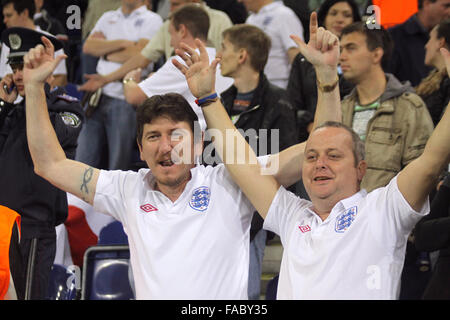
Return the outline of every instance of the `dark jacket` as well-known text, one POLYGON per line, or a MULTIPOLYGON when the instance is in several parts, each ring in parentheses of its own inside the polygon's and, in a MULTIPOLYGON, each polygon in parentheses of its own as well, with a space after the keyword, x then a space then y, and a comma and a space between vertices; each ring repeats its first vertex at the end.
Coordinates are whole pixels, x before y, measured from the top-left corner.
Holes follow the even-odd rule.
MULTIPOLYGON (((313 65, 305 59, 303 55, 298 54, 293 61, 289 78, 287 90, 288 96, 296 112, 298 135, 298 141, 303 141, 307 139, 308 133, 306 130, 308 124, 313 122, 317 103, 317 93, 316 74, 313 65)), ((339 83, 341 98, 348 94, 354 87, 354 85, 347 81, 340 75, 339 83)))
MULTIPOLYGON (((269 82, 264 74, 261 73, 259 82, 248 110, 241 114, 235 124, 236 127, 245 131, 249 129, 255 129, 256 133, 260 129, 268 129, 268 138, 266 143, 262 142, 267 146, 267 151, 261 150, 253 150, 260 156, 278 152, 296 143, 295 113, 291 105, 287 99, 285 90, 274 85, 269 82), (279 150, 271 150, 271 138, 270 129, 279 129, 279 150)), ((234 85, 221 94, 221 98, 226 110, 230 114, 238 91, 234 85)), ((250 236, 251 241, 258 231, 262 228, 263 220, 258 214, 255 214, 252 221, 250 236)), ((259 134, 256 138, 259 142, 261 135, 259 134)))
MULTIPOLYGON (((295 129, 294 110, 287 98, 285 90, 270 83, 264 74, 261 74, 259 82, 252 99, 250 106, 247 111, 241 113, 235 125, 239 129, 247 130, 252 129, 258 130, 261 129, 279 129, 279 138, 280 136, 279 151, 280 151, 296 143, 295 129)), ((234 100, 237 94, 237 88, 233 85, 221 94, 221 98, 226 110, 230 115, 233 106, 234 100)), ((272 153, 270 139, 270 134, 268 134, 267 152, 262 153, 254 149, 258 156, 272 153)))
MULTIPOLYGON (((38 237, 44 237, 54 235, 54 227, 64 221, 67 216, 67 200, 66 193, 58 189, 35 173, 27 142, 25 112, 25 101, 11 108, 3 108, 1 113, 8 112, 0 125, 0 204, 13 209, 21 215, 22 238, 27 239, 38 237)), ((81 129, 82 115, 82 109, 77 99, 64 95, 64 90, 59 88, 51 92, 46 85, 46 95, 50 118, 60 143, 69 158, 74 158, 78 135, 81 129)))
POLYGON ((402 82, 410 81, 413 86, 418 85, 422 79, 428 75, 431 70, 431 68, 425 65, 424 61, 425 57, 425 46, 429 38, 428 32, 419 22, 416 15, 413 15, 404 23, 388 29, 394 43, 394 47, 390 62, 385 70, 390 73, 394 74, 395 77, 402 82))
POLYGON ((427 107, 432 119, 435 127, 437 125, 441 118, 449 102, 450 98, 450 80, 448 76, 445 76, 440 85, 439 89, 430 94, 425 96, 421 96, 425 103, 427 107))
POLYGON ((424 296, 425 299, 450 299, 450 176, 449 174, 433 199, 430 210, 430 214, 421 219, 415 227, 415 242, 416 248, 420 251, 428 251, 430 252, 439 250, 439 256, 430 281, 425 291, 424 296))

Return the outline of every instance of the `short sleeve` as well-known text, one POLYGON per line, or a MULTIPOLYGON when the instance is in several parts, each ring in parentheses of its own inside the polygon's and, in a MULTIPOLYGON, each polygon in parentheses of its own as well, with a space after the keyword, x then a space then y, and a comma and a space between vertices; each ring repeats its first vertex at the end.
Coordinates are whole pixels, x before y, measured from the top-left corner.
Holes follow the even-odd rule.
POLYGON ((128 173, 123 171, 115 170, 111 171, 101 170, 97 183, 93 204, 95 210, 107 214, 120 221, 124 222, 125 218, 125 213, 126 211, 124 197, 125 199, 124 191, 124 187, 127 181, 128 173))
POLYGON ((303 39, 303 32, 304 30, 302 25, 295 13, 289 10, 285 12, 281 19, 278 20, 279 26, 279 34, 283 47, 287 50, 293 47, 297 48, 297 44, 290 38, 290 35, 296 35, 303 39))
POLYGON ((306 208, 310 207, 310 202, 300 198, 291 192, 288 191, 281 185, 274 198, 270 207, 263 226, 264 229, 271 231, 279 235, 283 245, 285 245, 288 234, 295 221, 300 218, 306 208))
POLYGON ((367 201, 368 205, 373 206, 375 214, 371 214, 371 227, 375 236, 378 237, 380 242, 386 244, 390 244, 395 246, 399 239, 406 239, 418 221, 423 217, 429 213, 430 209, 429 200, 427 199, 422 207, 418 212, 413 209, 406 200, 398 188, 397 179, 398 175, 390 181, 386 187, 376 189, 367 195, 367 201))

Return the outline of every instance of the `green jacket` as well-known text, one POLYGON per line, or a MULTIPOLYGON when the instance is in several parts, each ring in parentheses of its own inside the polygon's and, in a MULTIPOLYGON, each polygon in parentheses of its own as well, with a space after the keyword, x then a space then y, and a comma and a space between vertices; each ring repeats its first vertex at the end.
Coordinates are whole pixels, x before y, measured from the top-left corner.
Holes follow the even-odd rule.
MULTIPOLYGON (((365 156, 368 166, 367 172, 362 181, 361 187, 369 191, 384 186, 408 164, 422 154, 426 143, 434 128, 433 123, 425 104, 421 98, 415 94, 409 83, 403 84, 390 74, 386 74, 387 80, 386 90, 380 98, 380 106, 368 123, 365 145, 365 156)), ((343 123, 352 128, 354 109, 357 102, 357 93, 356 88, 342 101, 342 111, 343 123)))

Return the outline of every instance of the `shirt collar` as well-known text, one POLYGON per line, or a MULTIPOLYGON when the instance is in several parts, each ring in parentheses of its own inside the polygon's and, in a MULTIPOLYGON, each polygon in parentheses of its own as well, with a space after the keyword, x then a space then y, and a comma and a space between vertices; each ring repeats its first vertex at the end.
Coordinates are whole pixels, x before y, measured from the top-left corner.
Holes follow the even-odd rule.
POLYGON ((276 7, 283 5, 282 3, 278 1, 274 1, 274 2, 268 4, 264 6, 257 12, 258 14, 261 13, 273 11, 275 8, 276 7))
MULTIPOLYGON (((150 169, 145 169, 148 170, 142 177, 142 181, 147 184, 148 188, 152 191, 156 191, 155 188, 156 184, 156 180, 152 173, 150 169)), ((196 170, 195 170, 198 166, 198 165, 190 169, 191 173, 191 178, 187 185, 186 186, 193 180, 196 174, 196 170)))
MULTIPOLYGON (((324 222, 334 217, 338 214, 345 211, 354 206, 358 203, 367 195, 367 191, 365 189, 361 189, 361 190, 349 197, 341 200, 337 203, 335 205, 332 209, 329 215, 325 220, 324 222)), ((309 214, 314 216, 320 219, 320 218, 314 211, 312 201, 308 207, 307 207, 305 211, 309 214)))
POLYGON ((132 11, 129 15, 125 15, 122 10, 122 7, 119 7, 117 10, 118 13, 123 17, 131 17, 135 15, 139 15, 145 12, 147 9, 145 5, 143 5, 138 8, 132 11))

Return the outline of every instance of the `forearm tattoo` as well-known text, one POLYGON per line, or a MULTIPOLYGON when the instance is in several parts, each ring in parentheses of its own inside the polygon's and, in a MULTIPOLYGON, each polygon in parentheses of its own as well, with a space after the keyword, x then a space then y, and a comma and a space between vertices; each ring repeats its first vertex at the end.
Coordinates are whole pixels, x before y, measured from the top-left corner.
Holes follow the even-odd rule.
POLYGON ((83 182, 81 185, 80 190, 86 194, 89 194, 88 184, 91 180, 93 176, 93 169, 94 168, 90 167, 86 169, 83 176, 83 182))

